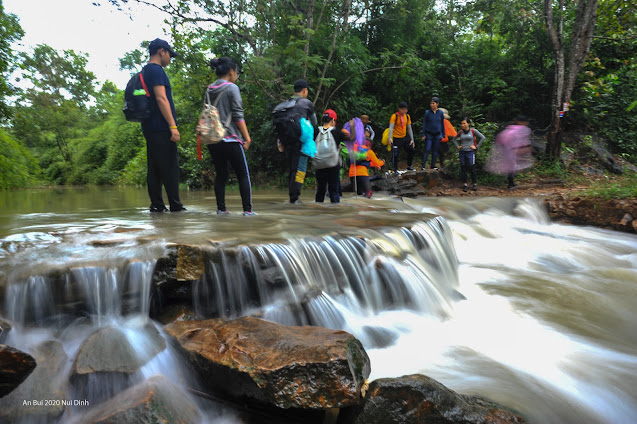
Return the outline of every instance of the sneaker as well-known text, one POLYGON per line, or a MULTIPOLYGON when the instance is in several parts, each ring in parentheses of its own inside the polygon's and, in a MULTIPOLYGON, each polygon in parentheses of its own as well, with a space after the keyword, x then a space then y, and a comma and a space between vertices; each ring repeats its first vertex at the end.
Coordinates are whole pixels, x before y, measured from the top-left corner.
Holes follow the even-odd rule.
POLYGON ((244 211, 243 214, 243 216, 253 216, 258 215, 255 212, 251 211, 244 211))
POLYGON ((440 169, 438 167, 434 167, 433 170, 437 171, 440 169))
POLYGON ((163 207, 155 207, 151 206, 149 210, 153 213, 160 213, 167 212, 168 210, 165 206, 163 207))
POLYGON ((186 208, 182 206, 180 209, 172 209, 171 207, 170 211, 172 212, 176 212, 187 211, 187 209, 186 208))
POLYGON ((221 215, 226 215, 230 213, 226 210, 217 210, 216 214, 221 215))
POLYGON ((420 168, 421 171, 425 171, 425 167, 424 166, 420 168))
POLYGON ((477 184, 473 184, 472 189, 473 191, 477 191, 477 184))
POLYGON ((290 204, 299 205, 303 203, 300 199, 298 199, 292 202, 291 200, 290 204))
POLYGON ((512 189, 518 186, 517 184, 510 184, 509 186, 508 184, 508 189, 512 189))
POLYGON ((463 188, 463 192, 467 192, 468 190, 469 189, 467 184, 464 184, 463 188))
POLYGON ((364 197, 369 198, 371 198, 373 194, 372 190, 370 190, 366 193, 365 193, 364 197))
POLYGON ((414 171, 414 170, 413 166, 408 166, 406 169, 409 171, 414 171))

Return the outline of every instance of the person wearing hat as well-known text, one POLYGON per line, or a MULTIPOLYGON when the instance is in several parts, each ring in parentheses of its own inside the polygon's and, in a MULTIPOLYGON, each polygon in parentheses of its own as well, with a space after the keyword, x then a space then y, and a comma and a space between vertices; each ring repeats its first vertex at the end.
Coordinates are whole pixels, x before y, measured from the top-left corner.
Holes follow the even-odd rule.
POLYGON ((438 108, 440 103, 439 97, 433 97, 430 102, 430 106, 431 110, 427 110, 423 119, 421 138, 425 142, 425 146, 421 169, 424 170, 430 151, 432 156, 431 168, 437 170, 436 161, 439 148, 440 140, 446 137, 444 123, 444 113, 438 108))
POLYGON ((180 200, 179 193, 179 166, 177 144, 180 140, 175 109, 170 82, 163 68, 169 65, 176 54, 167 41, 157 38, 149 43, 149 61, 142 70, 142 75, 150 93, 150 104, 151 112, 150 117, 141 123, 142 131, 147 143, 147 186, 151 203, 150 212, 163 212, 168 210, 165 205, 162 194, 162 186, 165 188, 171 212, 177 212, 185 210, 180 200))
MULTIPOLYGON (((289 172, 288 176, 289 186, 289 200, 291 204, 296 204, 301 203, 299 198, 307 170, 308 157, 302 154, 300 140, 292 142, 287 140, 280 140, 284 146, 289 172)), ((308 119, 314 128, 318 126, 313 104, 308 98, 309 90, 307 81, 303 79, 299 79, 294 82, 294 94, 291 100, 297 100, 292 112, 293 116, 297 116, 308 119)))
POLYGON ((407 151, 407 170, 413 170, 412 163, 415 152, 415 146, 412 128, 412 122, 409 114, 407 113, 409 105, 405 102, 400 102, 398 106, 398 111, 390 117, 388 136, 388 141, 392 149, 392 167, 394 172, 398 171, 398 164, 399 150, 401 147, 407 151))
POLYGON ((369 130, 371 134, 371 140, 373 141, 375 137, 375 133, 372 127, 371 126, 372 121, 370 119, 368 115, 364 114, 360 116, 361 121, 363 124, 366 131, 369 129, 369 130))
POLYGON ((441 139, 438 153, 439 153, 440 168, 444 168, 444 155, 448 152, 449 148, 448 142, 450 137, 452 138, 456 136, 457 132, 453 126, 450 121, 450 116, 445 108, 440 108, 444 115, 444 120, 445 138, 441 139))

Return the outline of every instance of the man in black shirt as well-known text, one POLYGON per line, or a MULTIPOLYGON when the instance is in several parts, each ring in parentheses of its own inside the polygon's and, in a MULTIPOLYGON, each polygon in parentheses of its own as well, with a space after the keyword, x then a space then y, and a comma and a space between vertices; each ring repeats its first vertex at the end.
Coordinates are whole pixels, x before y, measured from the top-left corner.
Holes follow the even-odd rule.
POLYGON ((157 38, 149 43, 149 50, 150 58, 148 63, 142 70, 142 74, 150 93, 151 103, 151 116, 141 123, 142 130, 147 143, 147 186, 151 203, 150 212, 163 212, 168 210, 164 203, 162 195, 162 184, 165 188, 171 212, 178 212, 185 209, 179 199, 179 165, 177 147, 176 143, 180 140, 170 82, 163 68, 169 65, 173 57, 177 56, 168 43, 164 40, 157 38))

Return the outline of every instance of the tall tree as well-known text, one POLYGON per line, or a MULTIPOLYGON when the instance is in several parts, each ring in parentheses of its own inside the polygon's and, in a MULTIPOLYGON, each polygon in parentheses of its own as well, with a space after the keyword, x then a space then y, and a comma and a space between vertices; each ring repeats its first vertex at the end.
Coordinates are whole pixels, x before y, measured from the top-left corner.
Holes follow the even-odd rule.
POLYGON ((86 130, 87 120, 87 105, 94 97, 95 75, 86 69, 87 56, 70 50, 59 52, 47 45, 39 45, 34 48, 32 53, 20 53, 22 78, 29 82, 28 87, 19 90, 12 127, 13 134, 27 147, 37 150, 39 158, 46 157, 48 163, 57 162, 60 157, 67 165, 71 163, 72 156, 68 141, 78 133, 86 130), (57 150, 57 156, 52 152, 57 150))
POLYGON ((12 94, 12 88, 8 81, 8 75, 12 72, 16 65, 13 52, 11 48, 11 43, 22 38, 24 34, 18 19, 15 15, 5 13, 2 1, 0 1, 0 122, 7 118, 10 114, 10 110, 5 100, 6 96, 12 94))
POLYGON ((597 12, 598 0, 580 0, 574 3, 566 0, 558 0, 556 5, 555 0, 544 0, 544 12, 548 35, 552 45, 555 61, 554 80, 551 115, 551 123, 546 152, 550 157, 558 158, 561 151, 561 132, 560 111, 564 103, 570 103, 577 77, 587 57, 593 37, 597 12), (568 63, 566 56, 568 50, 568 63))

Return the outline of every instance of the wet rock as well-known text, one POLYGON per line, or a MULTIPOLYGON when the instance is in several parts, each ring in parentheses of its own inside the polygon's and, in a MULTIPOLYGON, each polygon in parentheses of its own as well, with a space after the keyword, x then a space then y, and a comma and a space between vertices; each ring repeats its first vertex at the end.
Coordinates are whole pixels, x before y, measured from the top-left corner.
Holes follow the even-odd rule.
POLYGON ((71 372, 71 394, 76 399, 85 399, 91 404, 99 403, 134 385, 142 380, 140 369, 166 347, 164 339, 152 324, 148 324, 135 328, 122 329, 113 327, 107 327, 99 330, 89 336, 81 346, 75 359, 71 372))
POLYGON ((73 367, 73 377, 95 373, 134 373, 167 347, 163 338, 152 324, 148 323, 144 326, 128 332, 134 338, 130 339, 122 329, 113 327, 107 327, 99 330, 88 337, 81 346, 75 360, 73 367))
POLYGON ((370 373, 369 359, 360 342, 349 333, 316 327, 289 327, 250 317, 228 321, 216 319, 202 321, 178 322, 165 326, 165 332, 175 340, 181 350, 211 390, 235 397, 245 398, 272 404, 280 408, 308 408, 325 409, 353 405, 359 403, 361 386, 370 373))
POLYGON ((201 420, 197 407, 183 391, 180 387, 176 385, 163 376, 155 376, 146 381, 124 391, 91 411, 74 422, 78 424, 136 424, 159 423, 184 424, 199 424, 201 420))
POLYGON ((617 161, 613 157, 611 153, 599 142, 596 142, 592 144, 591 148, 604 168, 613 173, 618 175, 622 175, 624 173, 623 169, 617 161))
POLYGON ((37 346, 31 353, 37 363, 37 367, 21 385, 0 400, 0 422, 18 422, 24 419, 24 422, 52 422, 63 414, 67 397, 66 382, 67 382, 65 369, 68 359, 61 343, 54 341, 48 341, 37 346))
POLYGON ((637 199, 626 199, 624 200, 612 199, 575 197, 571 198, 563 196, 554 196, 544 200, 550 218, 555 221, 569 223, 579 225, 591 225, 602 228, 610 228, 618 231, 622 231, 632 233, 637 232, 637 228, 633 224, 636 220, 628 221, 629 216, 631 219, 637 209, 637 199))
POLYGON ((204 255, 200 247, 185 245, 179 245, 177 249, 176 278, 179 281, 188 281, 199 280, 204 275, 205 271, 204 255))
POLYGON ((498 405, 478 397, 461 395, 447 388, 438 382, 424 375, 411 375, 398 378, 377 380, 371 383, 367 392, 365 399, 360 407, 347 409, 339 417, 339 423, 369 424, 373 423, 420 424, 424 423, 449 424, 455 423, 470 424, 474 423, 487 424, 524 423, 523 418, 503 409, 498 405))
POLYGON ((12 347, 4 345, 0 345, 0 399, 11 392, 23 382, 33 371, 36 367, 36 360, 30 355, 12 347))
POLYGON ((0 319, 0 343, 4 343, 8 335, 12 328, 12 325, 7 321, 0 319))
POLYGON ((620 225, 627 225, 633 221, 633 217, 630 214, 626 213, 620 222, 620 225))
POLYGON ((174 321, 189 321, 193 320, 200 319, 194 311, 190 305, 176 304, 168 305, 156 319, 161 323, 165 325, 174 321))

